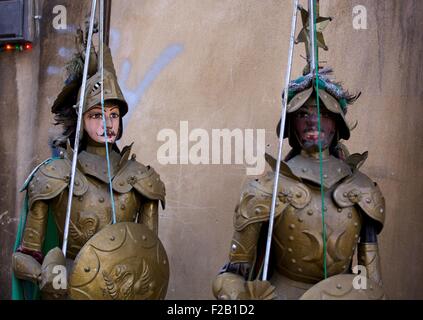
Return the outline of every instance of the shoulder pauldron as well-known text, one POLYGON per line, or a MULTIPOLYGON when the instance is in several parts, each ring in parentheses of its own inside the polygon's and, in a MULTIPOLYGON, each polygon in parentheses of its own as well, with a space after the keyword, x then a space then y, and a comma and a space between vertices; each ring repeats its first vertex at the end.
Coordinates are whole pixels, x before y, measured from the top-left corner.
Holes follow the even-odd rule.
POLYGON ((379 231, 382 229, 385 217, 385 200, 378 185, 365 175, 359 171, 355 171, 355 173, 336 188, 333 194, 335 202, 341 207, 347 207, 357 205, 370 217, 380 223, 379 231))
MULTIPOLYGON (((28 180, 31 182, 23 189, 28 191, 29 209, 36 200, 47 200, 52 199, 61 193, 66 188, 69 186, 71 166, 69 159, 57 159, 43 163, 32 175, 28 180)), ((88 187, 87 181, 84 175, 77 170, 75 175, 74 194, 76 196, 81 196, 87 191, 88 187)))
POLYGON ((165 206, 165 186, 156 171, 151 166, 145 166, 134 160, 128 160, 124 166, 113 179, 113 189, 121 193, 125 193, 130 191, 133 188, 144 197, 153 200, 160 200, 164 210, 165 206))
MULTIPOLYGON (((257 179, 251 181, 247 183, 242 192, 239 204, 235 210, 234 223, 235 230, 240 231, 252 223, 263 222, 269 220, 272 200, 272 193, 274 181, 274 172, 269 173, 257 179)), ((279 216, 289 205, 295 208, 303 208, 311 201, 311 195, 308 187, 293 177, 289 177, 281 175, 279 181, 278 196, 276 200, 276 204, 275 217, 279 216)))

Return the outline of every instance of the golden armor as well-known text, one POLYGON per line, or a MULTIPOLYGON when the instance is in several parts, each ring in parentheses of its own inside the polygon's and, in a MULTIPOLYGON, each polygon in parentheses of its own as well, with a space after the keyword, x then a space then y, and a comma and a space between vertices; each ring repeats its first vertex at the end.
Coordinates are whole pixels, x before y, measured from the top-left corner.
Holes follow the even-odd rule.
POLYGON ((70 279, 70 287, 69 294, 72 299, 107 299, 120 300, 137 299, 141 300, 152 299, 164 299, 167 289, 169 274, 168 262, 165 250, 155 234, 146 225, 130 222, 122 222, 107 226, 88 240, 75 261, 70 279))
MULTIPOLYGON (((291 279, 293 288, 306 284, 312 285, 324 280, 323 263, 323 242, 319 177, 319 160, 304 154, 299 154, 282 165, 276 207, 272 247, 273 271, 287 278, 285 285, 291 279)), ((367 273, 376 284, 380 284, 379 267, 378 262, 377 245, 359 243, 363 217, 367 216, 379 222, 379 228, 383 227, 385 203, 378 186, 354 167, 349 166, 346 162, 327 154, 323 162, 325 198, 326 258, 328 277, 348 273, 351 266, 353 254, 358 244, 359 260, 367 269, 367 273)), ((248 279, 254 271, 254 267, 260 258, 260 237, 263 230, 267 228, 271 203, 274 172, 270 172, 265 175, 249 182, 243 189, 240 201, 235 211, 234 222, 234 234, 230 247, 229 260, 231 264, 245 264, 249 266, 248 279)), ((228 272, 218 275, 213 288, 214 294, 218 298, 245 296, 244 277, 228 272), (229 285, 223 280, 226 276, 233 285, 229 285), (233 287, 239 287, 236 291, 233 287)), ((273 166, 274 160, 267 155, 268 162, 273 166)), ((305 285, 299 295, 311 287, 305 285)), ((357 153, 351 157, 358 157, 357 153)))
MULTIPOLYGON (((155 257, 159 251, 163 261, 167 261, 166 254, 160 241, 157 237, 158 227, 158 202, 165 206, 165 190, 163 182, 153 168, 141 164, 135 160, 135 155, 129 158, 131 148, 127 147, 120 155, 113 150, 110 155, 113 183, 114 198, 117 222, 136 222, 142 225, 142 231, 133 226, 127 226, 132 232, 128 231, 128 236, 140 237, 149 236, 150 246, 158 249, 141 252, 140 248, 132 248, 139 260, 147 261, 155 257)), ((75 259, 82 249, 88 251, 84 246, 97 234, 106 227, 110 227, 112 220, 111 202, 105 170, 105 158, 100 155, 103 147, 88 147, 86 151, 81 152, 78 160, 68 241, 67 258, 75 259)), ((60 239, 63 239, 63 230, 68 194, 69 175, 71 163, 67 156, 68 152, 62 152, 62 158, 41 165, 33 175, 27 187, 29 210, 21 246, 22 252, 41 252, 45 236, 49 207, 53 213, 60 239)), ((167 262, 148 269, 155 269, 149 275, 150 283, 163 284, 145 298, 164 298, 166 290, 169 273, 167 262), (155 277, 159 273, 164 280, 157 281, 155 277)), ((123 259, 119 252, 113 254, 109 252, 106 259, 110 265, 123 259)), ((15 267, 15 271, 22 278, 34 280, 38 278, 36 269, 32 275, 24 276, 23 271, 28 273, 28 268, 22 268, 23 272, 17 272, 19 268, 15 267)), ((30 256, 22 257, 23 253, 17 252, 15 259, 17 264, 24 259, 34 259, 30 256)), ((140 297, 143 295, 133 295, 129 297, 140 297)), ((115 237, 106 233, 106 237, 115 237)), ((143 263, 148 266, 147 262, 143 263)))
MULTIPOLYGON (((101 85, 101 69, 92 67, 97 64, 95 51, 91 52, 90 70, 82 112, 80 141, 76 141, 76 112, 74 108, 81 93, 82 74, 70 74, 66 85, 58 96, 52 108, 57 123, 63 126, 63 135, 55 139, 54 145, 60 149, 60 158, 50 159, 37 166, 27 179, 23 189, 27 193, 28 211, 24 218, 24 227, 20 246, 13 255, 13 270, 16 278, 33 282, 40 288, 42 297, 48 299, 70 298, 75 299, 163 299, 166 294, 169 276, 169 267, 165 250, 158 237, 158 223, 159 201, 164 210, 165 202, 165 186, 153 168, 139 163, 131 152, 131 146, 125 146, 120 152, 115 143, 121 137, 123 130, 122 118, 129 110, 117 80, 109 47, 105 46, 104 55, 103 85, 101 85), (66 260, 61 250, 57 247, 45 252, 48 221, 52 215, 60 244, 67 238, 66 260), (77 159, 68 234, 65 231, 72 167, 73 150, 69 146, 76 142, 81 145, 77 159), (55 288, 55 266, 66 266, 68 286, 55 288), (107 162, 105 141, 108 141, 110 166, 107 162), (104 105, 101 99, 102 87, 104 91, 104 105), (113 202, 116 222, 113 218, 113 202)), ((80 52, 70 64, 77 65, 72 70, 81 70, 79 63, 83 57, 80 52)), ((87 42, 79 39, 82 44, 87 42)))
MULTIPOLYGON (((312 7, 310 2, 308 11, 300 6, 294 9, 291 27, 295 28, 296 9, 301 11, 303 28, 296 42, 304 42, 307 56, 307 63, 302 76, 289 82, 283 93, 283 113, 276 130, 280 139, 278 154, 282 154, 283 137, 288 139, 291 148, 284 161, 279 162, 266 153, 265 157, 272 170, 259 178, 249 181, 243 189, 234 216, 234 233, 230 247, 229 262, 223 267, 213 283, 213 293, 217 299, 256 299, 260 298, 305 299, 385 299, 382 287, 377 237, 383 227, 385 214, 385 201, 377 184, 359 170, 367 157, 367 153, 350 155, 347 149, 340 140, 348 140, 357 123, 348 122, 346 115, 348 107, 356 101, 361 94, 352 95, 332 78, 332 68, 319 66, 318 55, 310 54, 319 47, 327 49, 322 32, 331 18, 319 16, 319 3, 312 7), (369 282, 369 290, 354 284, 357 276, 352 274, 360 265, 362 274, 358 275, 369 282), (318 24, 317 36, 309 26, 310 18, 315 19, 315 28, 318 24), (276 171, 279 182, 274 189, 276 171), (357 251, 359 266, 354 266, 357 251), (271 248, 269 262, 267 254, 271 248), (268 231, 273 222, 273 229, 268 231)), ((290 53, 294 44, 291 40, 290 53)))

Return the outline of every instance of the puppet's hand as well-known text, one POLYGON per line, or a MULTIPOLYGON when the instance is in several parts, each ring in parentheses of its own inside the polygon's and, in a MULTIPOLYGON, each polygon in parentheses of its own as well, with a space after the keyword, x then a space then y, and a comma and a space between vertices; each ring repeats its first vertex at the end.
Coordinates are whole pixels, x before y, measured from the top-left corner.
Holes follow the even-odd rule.
POLYGON ((225 272, 217 276, 213 282, 213 293, 215 297, 219 300, 237 300, 241 299, 239 296, 245 292, 245 281, 243 277, 230 272, 225 272))
POLYGON ((41 279, 39 285, 43 298, 48 299, 60 299, 64 298, 67 294, 67 283, 66 260, 61 250, 57 247, 48 252, 45 258, 41 267, 41 279))
POLYGON ((220 300, 270 300, 276 298, 275 292, 275 287, 270 284, 270 282, 257 280, 253 281, 245 281, 243 277, 229 272, 225 272, 217 276, 213 283, 213 292, 215 297, 220 300))
POLYGON ((21 252, 15 252, 12 257, 12 269, 16 278, 32 282, 38 284, 41 278, 41 264, 32 256, 28 254, 21 252))

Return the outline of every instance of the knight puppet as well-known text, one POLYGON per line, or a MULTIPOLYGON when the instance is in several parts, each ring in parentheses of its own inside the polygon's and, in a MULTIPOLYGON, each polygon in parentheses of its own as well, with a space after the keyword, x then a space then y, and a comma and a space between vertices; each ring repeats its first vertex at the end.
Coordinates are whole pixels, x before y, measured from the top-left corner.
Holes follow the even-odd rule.
MULTIPOLYGON (((378 185, 359 170, 367 157, 367 153, 350 155, 340 140, 348 140, 353 126, 346 118, 347 108, 360 96, 350 94, 331 78, 331 69, 318 67, 318 72, 312 71, 309 64, 300 78, 289 82, 286 112, 286 121, 283 134, 288 139, 291 149, 284 161, 280 162, 279 182, 275 190, 274 220, 270 241, 269 280, 262 281, 263 265, 271 208, 277 160, 266 153, 266 159, 273 170, 256 179, 249 181, 242 190, 240 200, 235 210, 234 220, 234 232, 229 252, 229 259, 213 282, 213 293, 217 299, 384 299, 377 238, 384 224, 385 202, 378 185), (366 286, 360 286, 360 281, 366 282, 366 286), (359 271, 362 278, 356 278, 359 271)), ((306 32, 309 16, 305 9, 300 7, 305 27, 302 32, 306 32)), ((315 43, 325 48, 323 37, 320 33, 315 43)), ((318 22, 325 22, 328 18, 318 17, 318 22)), ((307 46, 307 38, 300 36, 307 46)), ((277 131, 279 135, 281 124, 280 120, 277 131)))
POLYGON ((65 86, 52 106, 56 122, 63 126, 63 134, 54 141, 58 156, 47 160, 36 167, 25 182, 23 189, 26 193, 25 208, 22 214, 13 260, 13 299, 42 298, 47 299, 162 299, 166 296, 169 274, 169 268, 166 253, 158 237, 158 219, 159 205, 165 206, 165 187, 159 176, 153 168, 139 163, 128 145, 120 150, 116 143, 123 134, 123 119, 129 108, 119 86, 108 46, 104 46, 104 68, 100 69, 98 52, 92 46, 87 62, 84 52, 87 45, 87 33, 78 29, 77 42, 79 50, 68 66, 71 71, 65 86), (76 170, 72 173, 73 148, 76 143, 77 109, 83 90, 82 72, 84 63, 88 64, 79 143, 76 170), (66 221, 71 174, 75 175, 70 218, 66 221), (57 247, 67 240, 65 254, 57 247), (102 114, 102 101, 104 101, 104 120, 102 114))

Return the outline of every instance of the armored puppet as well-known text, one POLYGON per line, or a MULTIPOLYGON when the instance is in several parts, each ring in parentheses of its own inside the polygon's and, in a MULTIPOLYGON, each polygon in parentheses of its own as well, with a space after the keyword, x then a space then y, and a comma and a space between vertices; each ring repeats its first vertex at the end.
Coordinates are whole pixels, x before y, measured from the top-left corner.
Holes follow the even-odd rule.
POLYGON ((165 209, 165 187, 158 174, 152 167, 141 164, 131 152, 131 146, 124 147, 120 151, 116 144, 123 134, 123 118, 129 109, 117 80, 110 51, 105 45, 103 76, 98 65, 98 58, 95 50, 91 49, 86 86, 80 146, 76 168, 67 242, 66 260, 58 246, 63 243, 73 151, 71 147, 75 142, 77 114, 75 106, 81 95, 81 71, 85 61, 82 48, 86 47, 87 38, 82 31, 78 30, 77 42, 80 49, 68 66, 71 71, 65 86, 52 107, 57 123, 63 126, 63 134, 53 142, 59 151, 59 156, 48 160, 37 166, 28 178, 23 188, 26 193, 27 212, 23 216, 21 227, 22 234, 18 234, 17 247, 13 257, 14 289, 21 288, 20 293, 14 293, 14 298, 24 299, 38 291, 36 287, 30 290, 22 280, 30 281, 40 288, 41 298, 48 299, 70 298, 75 299, 163 299, 166 294, 169 275, 169 268, 166 253, 158 237, 158 220, 159 204, 165 209), (54 288, 54 265, 67 265, 69 285, 63 289, 54 288), (103 79, 104 123, 102 116, 101 78, 103 79), (109 169, 106 159, 106 136, 109 149, 109 169), (116 224, 112 224, 112 205, 114 209, 116 224))
MULTIPOLYGON (((260 281, 263 265, 265 239, 268 229, 277 160, 266 153, 266 159, 273 170, 262 176, 247 183, 241 192, 241 196, 234 215, 234 231, 229 253, 229 262, 223 267, 213 283, 213 293, 217 299, 378 299, 385 298, 383 290, 377 236, 383 228, 385 217, 385 200, 378 185, 359 170, 367 157, 367 153, 350 155, 340 140, 348 140, 354 126, 346 120, 347 108, 360 96, 351 94, 332 79, 330 68, 320 68, 314 73, 309 66, 302 76, 289 83, 286 112, 286 123, 283 133, 292 149, 281 164, 275 204, 273 233, 271 238, 270 273, 269 281, 260 281), (367 290, 354 288, 353 259, 355 251, 367 282, 367 290)), ((281 121, 277 130, 279 135, 281 121)))

